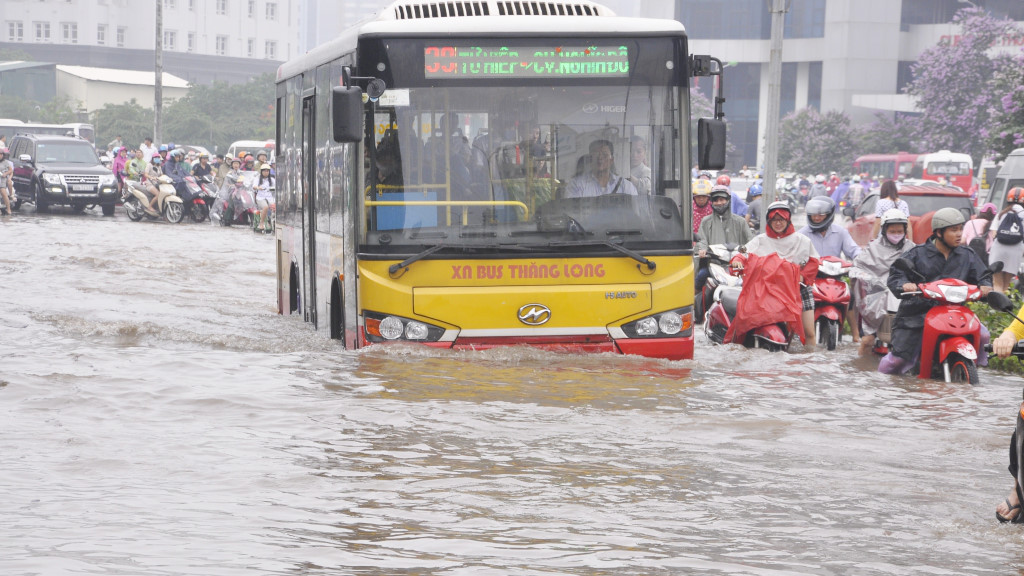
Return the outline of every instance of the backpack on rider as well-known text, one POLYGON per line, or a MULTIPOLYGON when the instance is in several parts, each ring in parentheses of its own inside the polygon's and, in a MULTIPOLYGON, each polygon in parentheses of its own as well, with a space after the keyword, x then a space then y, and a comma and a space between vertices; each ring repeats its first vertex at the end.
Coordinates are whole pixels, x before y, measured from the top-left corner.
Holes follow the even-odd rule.
POLYGON ((1024 188, 1016 187, 1009 191, 1007 197, 1008 210, 1002 217, 996 231, 995 240, 1001 244, 1010 245, 1014 245, 1024 242, 1024 231, 1022 231, 1021 220, 1013 205, 1024 203, 1024 188))

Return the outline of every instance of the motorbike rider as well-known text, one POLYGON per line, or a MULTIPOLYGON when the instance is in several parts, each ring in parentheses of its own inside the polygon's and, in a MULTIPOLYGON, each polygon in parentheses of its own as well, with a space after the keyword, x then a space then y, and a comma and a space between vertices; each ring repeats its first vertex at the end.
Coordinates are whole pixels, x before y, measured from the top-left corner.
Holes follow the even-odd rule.
POLYGON ((148 165, 144 158, 144 152, 139 148, 135 153, 134 157, 129 161, 126 167, 127 176, 129 180, 140 181, 148 165))
POLYGON ((192 174, 198 182, 202 177, 211 175, 214 171, 213 167, 209 162, 209 156, 205 153, 200 153, 197 163, 192 166, 192 174))
POLYGON ((6 147, 0 144, 0 196, 2 196, 5 214, 12 214, 10 199, 13 194, 13 182, 12 178, 13 170, 13 164, 7 157, 9 153, 6 147))
POLYGON ((146 191, 149 195, 149 200, 148 205, 143 208, 152 215, 158 215, 156 208, 156 204, 158 196, 159 177, 163 175, 162 162, 162 157, 158 154, 153 156, 143 175, 143 180, 146 191))
POLYGON ((808 202, 812 198, 820 196, 829 196, 829 194, 825 184, 826 180, 824 174, 818 174, 815 178, 814 184, 810 186, 807 198, 808 202))
POLYGON ((748 191, 748 195, 750 199, 745 219, 749 227, 756 233, 760 231, 760 223, 761 209, 763 197, 763 187, 756 183, 751 185, 748 191))
MULTIPOLYGON (((742 245, 748 243, 752 239, 753 234, 745 219, 741 216, 732 213, 730 209, 732 194, 727 186, 719 184, 713 187, 710 194, 710 202, 712 206, 712 214, 704 218, 700 225, 698 239, 696 246, 698 258, 706 258, 709 245, 716 244, 731 244, 742 245)), ((709 274, 707 267, 703 266, 697 271, 696 287, 698 291, 702 288, 709 274)))
POLYGON ((741 198, 739 194, 731 190, 731 179, 727 174, 723 174, 717 177, 715 184, 718 185, 724 186, 730 190, 731 200, 730 204, 732 213, 741 216, 746 216, 748 209, 747 202, 745 199, 741 198))
POLYGON ((255 186, 255 199, 257 207, 260 211, 260 221, 263 225, 264 232, 267 233, 271 232, 269 218, 270 205, 275 203, 274 194, 274 190, 276 187, 275 179, 271 172, 271 166, 263 163, 260 167, 260 174, 255 186))
POLYGON ((850 271, 852 303, 857 310, 860 326, 864 327, 859 353, 862 357, 872 349, 877 334, 888 311, 887 304, 890 295, 887 285, 890 267, 895 260, 915 246, 907 236, 909 223, 907 216, 897 209, 890 209, 883 214, 881 225, 882 234, 867 245, 854 260, 850 271))
POLYGON ((698 179, 693 181, 692 186, 693 230, 694 236, 698 235, 701 222, 704 218, 712 213, 713 209, 710 202, 710 194, 712 186, 709 180, 705 179, 698 179))
MULTIPOLYGON (((926 242, 911 249, 903 256, 923 278, 922 283, 948 278, 958 279, 978 286, 985 297, 992 289, 992 280, 983 263, 974 251, 960 244, 965 218, 958 209, 947 207, 936 211, 932 217, 932 235, 926 242)), ((937 303, 932 300, 914 296, 902 300, 893 324, 890 351, 880 362, 878 371, 887 374, 902 374, 911 369, 920 355, 925 314, 937 303)), ((887 284, 891 292, 899 297, 903 292, 918 291, 918 283, 912 282, 905 272, 895 267, 891 267, 887 284)), ((990 338, 989 330, 981 324, 981 346, 978 352, 977 366, 987 366, 987 354, 984 349, 990 338)))
MULTIPOLYGON (((792 223, 792 215, 788 203, 784 201, 774 201, 767 208, 767 224, 765 232, 754 237, 745 247, 748 254, 756 254, 760 256, 767 256, 774 253, 799 267, 801 279, 800 290, 802 312, 801 317, 804 330, 805 347, 813 349, 815 340, 813 309, 814 305, 813 297, 810 286, 816 276, 819 263, 818 254, 808 237, 796 233, 792 223)), ((733 268, 742 269, 746 254, 741 254, 732 259, 733 268)))

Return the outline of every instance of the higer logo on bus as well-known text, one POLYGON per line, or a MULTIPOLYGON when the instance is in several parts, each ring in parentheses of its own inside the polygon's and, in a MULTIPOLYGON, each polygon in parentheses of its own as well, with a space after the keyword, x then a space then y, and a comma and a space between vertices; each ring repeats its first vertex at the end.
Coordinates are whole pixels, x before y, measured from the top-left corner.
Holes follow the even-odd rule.
POLYGON ((521 307, 518 311, 518 319, 524 324, 532 326, 539 326, 549 321, 552 314, 550 309, 544 305, 536 304, 528 304, 521 307))

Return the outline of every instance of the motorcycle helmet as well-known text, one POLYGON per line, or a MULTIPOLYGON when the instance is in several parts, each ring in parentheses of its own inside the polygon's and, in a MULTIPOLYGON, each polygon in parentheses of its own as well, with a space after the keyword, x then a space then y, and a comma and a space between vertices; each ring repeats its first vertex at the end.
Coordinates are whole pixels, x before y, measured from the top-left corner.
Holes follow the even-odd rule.
POLYGON ((748 191, 750 197, 753 198, 757 197, 763 194, 763 187, 758 184, 753 184, 748 191))
POLYGON ((718 185, 731 186, 731 178, 727 175, 720 175, 716 180, 716 184, 718 185))
POLYGON ((167 146, 168 151, 172 151, 176 149, 176 148, 175 144, 171 143, 170 142, 167 146))
POLYGON ((159 152, 164 152, 168 151, 168 149, 167 145, 160 145, 158 149, 159 152))
POLYGON ((861 178, 859 174, 854 174, 852 178, 852 182, 856 183, 860 183, 861 182, 861 178))
POLYGON ((272 169, 270 165, 266 163, 265 163, 260 166, 260 171, 267 170, 269 170, 268 171, 272 169))
POLYGON ((806 206, 807 224, 810 229, 816 231, 820 231, 830 227, 834 219, 836 206, 833 200, 827 196, 818 196, 808 200, 806 206), (825 217, 820 223, 816 223, 810 218, 817 215, 825 215, 825 217))
POLYGON ((693 196, 708 196, 711 192, 712 186, 708 180, 704 179, 699 179, 693 182, 693 196))
POLYGON ((1015 187, 1010 189, 1007 193, 1006 200, 1008 204, 1012 203, 1019 204, 1024 204, 1024 188, 1020 187, 1015 187))
POLYGON ((993 217, 998 212, 998 208, 992 202, 988 202, 981 207, 979 211, 979 216, 984 218, 993 217))
POLYGON ((792 215, 788 202, 779 200, 768 205, 766 219, 770 220, 777 216, 781 216, 790 222, 792 215))
POLYGON ((940 209, 933 214, 932 219, 932 232, 940 231, 946 228, 964 224, 966 220, 962 212, 954 208, 948 207, 940 209))
POLYGON ((887 227, 892 224, 902 224, 904 227, 904 233, 906 233, 909 221, 906 215, 900 210, 896 208, 890 208, 883 213, 880 222, 880 230, 883 235, 886 233, 887 227))
POLYGON ((716 185, 711 189, 710 198, 713 204, 716 198, 724 198, 728 201, 723 205, 713 205, 714 212, 720 216, 723 215, 730 210, 731 198, 731 192, 728 187, 721 185, 716 185))
POLYGON ((243 185, 244 185, 245 181, 245 178, 242 176, 238 176, 236 180, 236 184, 243 185))
POLYGON ((710 180, 711 178, 711 173, 708 171, 701 171, 698 178, 702 178, 710 180))
POLYGON ((818 183, 824 183, 825 181, 825 176, 822 174, 818 174, 815 178, 815 182, 818 183))

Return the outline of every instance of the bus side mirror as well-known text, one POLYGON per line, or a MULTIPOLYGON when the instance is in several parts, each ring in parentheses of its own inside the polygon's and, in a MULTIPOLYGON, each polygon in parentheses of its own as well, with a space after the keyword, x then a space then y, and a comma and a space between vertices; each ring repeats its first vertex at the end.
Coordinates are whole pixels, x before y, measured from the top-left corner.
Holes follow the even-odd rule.
POLYGON ((362 125, 363 115, 362 92, 359 88, 339 86, 332 89, 332 119, 333 139, 340 143, 353 143, 363 141, 363 129, 362 125))
POLYGON ((726 157, 726 126, 724 121, 701 117, 698 121, 698 165, 700 170, 718 170, 724 168, 726 157))

